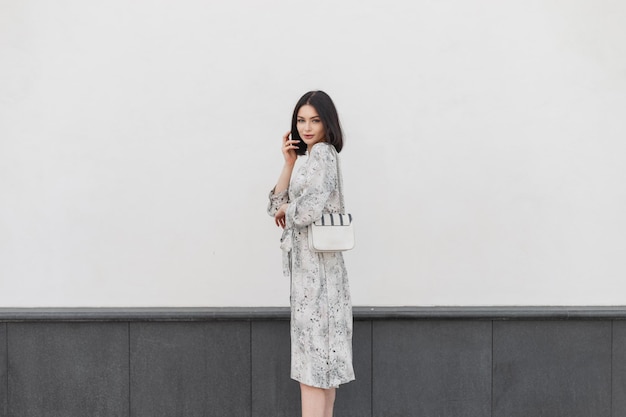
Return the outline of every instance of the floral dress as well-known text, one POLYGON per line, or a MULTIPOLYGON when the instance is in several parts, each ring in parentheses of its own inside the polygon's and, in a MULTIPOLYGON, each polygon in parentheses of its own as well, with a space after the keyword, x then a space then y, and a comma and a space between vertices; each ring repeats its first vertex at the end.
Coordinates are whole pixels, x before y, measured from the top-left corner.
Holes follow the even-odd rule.
POLYGON ((326 213, 343 212, 342 201, 338 188, 337 152, 333 146, 323 141, 313 146, 304 163, 299 165, 292 175, 288 190, 276 194, 271 190, 268 212, 273 217, 282 204, 289 203, 286 213, 286 226, 281 239, 284 273, 291 278, 291 378, 310 386, 322 388, 332 388, 355 379, 352 363, 352 308, 347 273, 341 252, 313 253, 308 246, 307 226, 326 213))

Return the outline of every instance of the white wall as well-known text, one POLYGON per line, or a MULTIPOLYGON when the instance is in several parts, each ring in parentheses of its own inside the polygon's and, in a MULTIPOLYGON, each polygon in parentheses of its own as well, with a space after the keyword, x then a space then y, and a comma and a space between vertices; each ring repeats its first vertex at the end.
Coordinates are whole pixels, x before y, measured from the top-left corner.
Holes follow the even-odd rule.
POLYGON ((288 305, 288 282, 281 274, 278 230, 265 212, 267 196, 281 169, 280 137, 289 127, 291 112, 301 93, 322 88, 335 98, 348 140, 342 156, 348 209, 356 215, 358 248, 346 255, 355 305, 565 305, 626 304, 620 286, 626 273, 626 24, 626 3, 608 0, 453 1, 339 1, 295 2, 287 0, 167 1, 0 0, 0 306, 245 306, 288 305))

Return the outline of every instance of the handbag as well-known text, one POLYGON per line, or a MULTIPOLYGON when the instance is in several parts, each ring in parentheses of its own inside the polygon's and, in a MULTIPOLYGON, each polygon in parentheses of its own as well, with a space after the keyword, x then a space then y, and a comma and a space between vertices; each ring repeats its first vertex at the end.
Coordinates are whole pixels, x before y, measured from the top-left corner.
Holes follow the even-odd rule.
POLYGON ((342 177, 337 153, 335 153, 337 164, 338 186, 340 198, 340 208, 343 213, 331 213, 323 214, 321 218, 317 220, 308 226, 308 241, 310 250, 317 252, 338 252, 353 249, 355 243, 354 234, 354 227, 351 214, 345 212, 345 207, 342 186, 342 177))
POLYGON ((310 249, 315 252, 334 252, 350 250, 354 247, 354 229, 351 214, 329 213, 322 216, 323 217, 308 226, 308 240, 310 249))

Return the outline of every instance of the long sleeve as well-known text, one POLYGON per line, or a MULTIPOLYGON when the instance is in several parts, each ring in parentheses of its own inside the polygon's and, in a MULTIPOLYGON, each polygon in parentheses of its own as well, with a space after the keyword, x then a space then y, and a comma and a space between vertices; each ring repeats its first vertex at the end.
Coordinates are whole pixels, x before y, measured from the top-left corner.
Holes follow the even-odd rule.
POLYGON ((288 189, 281 192, 277 194, 274 193, 274 189, 272 189, 269 194, 269 202, 267 210, 268 214, 272 217, 274 217, 279 208, 284 204, 289 202, 288 189))
POLYGON ((303 228, 320 218, 331 194, 337 189, 337 155, 332 145, 324 143, 314 145, 307 162, 304 181, 305 185, 302 193, 289 204, 286 214, 287 227, 303 228))

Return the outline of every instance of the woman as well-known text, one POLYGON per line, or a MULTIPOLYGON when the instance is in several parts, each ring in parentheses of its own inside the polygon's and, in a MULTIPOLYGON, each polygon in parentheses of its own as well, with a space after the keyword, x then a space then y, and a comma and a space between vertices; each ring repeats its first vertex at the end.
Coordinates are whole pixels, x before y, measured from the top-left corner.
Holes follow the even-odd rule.
POLYGON ((268 213, 275 218, 275 223, 284 229, 280 244, 283 251, 283 271, 291 278, 291 377, 300 382, 303 417, 332 417, 336 387, 354 379, 352 360, 352 309, 347 274, 341 252, 320 253, 311 251, 308 245, 307 226, 326 213, 344 212, 343 199, 339 190, 338 152, 342 149, 343 139, 337 111, 330 97, 322 91, 312 91, 305 94, 298 102, 293 112, 291 132, 287 132, 282 139, 282 151, 285 162, 277 183, 271 192, 268 213), (299 155, 306 155, 305 160, 294 173, 294 167, 299 155))

